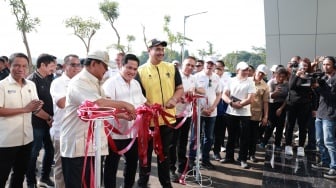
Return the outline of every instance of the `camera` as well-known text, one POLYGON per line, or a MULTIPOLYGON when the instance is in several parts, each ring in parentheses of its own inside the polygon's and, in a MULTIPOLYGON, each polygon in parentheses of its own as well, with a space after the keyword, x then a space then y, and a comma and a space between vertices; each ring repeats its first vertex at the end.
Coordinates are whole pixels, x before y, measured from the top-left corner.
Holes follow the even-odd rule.
POLYGON ((325 74, 324 72, 315 72, 313 73, 308 73, 307 76, 311 81, 311 83, 318 83, 320 84, 325 83, 326 79, 325 74))

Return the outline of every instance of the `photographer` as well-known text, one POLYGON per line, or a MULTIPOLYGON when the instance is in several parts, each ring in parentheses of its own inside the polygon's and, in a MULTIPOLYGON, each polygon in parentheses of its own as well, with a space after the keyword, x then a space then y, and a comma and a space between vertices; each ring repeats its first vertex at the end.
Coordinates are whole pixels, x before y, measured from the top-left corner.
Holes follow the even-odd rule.
POLYGON ((328 56, 323 60, 323 70, 325 73, 325 77, 312 85, 320 95, 319 107, 318 107, 315 121, 316 137, 318 147, 321 154, 321 162, 311 166, 318 169, 330 168, 328 172, 324 174, 324 177, 334 179, 336 178, 336 140, 335 136, 336 122, 336 99, 335 101, 336 93, 336 61, 334 57, 328 56))
POLYGON ((304 146, 306 138, 307 130, 308 117, 310 117, 312 112, 311 106, 312 98, 311 79, 307 78, 307 74, 311 72, 311 61, 307 58, 303 58, 300 62, 297 70, 292 71, 289 81, 289 93, 287 103, 287 107, 288 113, 287 115, 288 121, 286 129, 286 133, 285 138, 286 142, 285 153, 287 155, 293 155, 292 143, 293 133, 293 129, 297 120, 299 128, 299 146, 297 150, 297 155, 302 157, 305 155, 304 150, 304 146))

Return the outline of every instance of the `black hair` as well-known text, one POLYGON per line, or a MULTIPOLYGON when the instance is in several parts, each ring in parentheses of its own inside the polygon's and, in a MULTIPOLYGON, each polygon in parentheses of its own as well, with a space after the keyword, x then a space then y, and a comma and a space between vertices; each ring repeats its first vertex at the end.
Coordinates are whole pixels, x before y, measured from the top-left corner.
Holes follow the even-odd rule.
POLYGON ((327 59, 333 63, 333 67, 336 68, 336 61, 334 57, 332 56, 326 56, 324 59, 324 60, 327 59))
POLYGON ((29 60, 27 56, 28 55, 26 55, 23 53, 14 53, 12 54, 11 54, 8 61, 10 65, 11 65, 15 58, 25 58, 29 64, 29 60))
POLYGON ((225 64, 223 60, 218 60, 215 62, 220 63, 224 68, 225 66, 225 64))
POLYGON ((286 74, 284 75, 288 76, 288 70, 287 72, 286 68, 282 67, 278 67, 276 70, 276 74, 286 74))
POLYGON ((204 64, 204 60, 199 59, 199 60, 196 61, 200 63, 203 64, 204 64))
POLYGON ((80 60, 80 64, 83 66, 85 64, 86 58, 81 58, 80 60))
POLYGON ((255 69, 253 65, 248 65, 248 67, 254 71, 255 69))
POLYGON ((37 57, 37 62, 36 64, 37 68, 40 68, 42 63, 44 63, 46 65, 50 64, 51 62, 55 62, 57 58, 55 56, 48 54, 40 54, 38 58, 37 57))
POLYGON ((0 58, 0 62, 5 63, 5 59, 1 57, 0 58))
POLYGON ((6 56, 1 56, 1 58, 5 60, 7 63, 9 60, 10 59, 6 56))
POLYGON ((139 67, 140 62, 136 55, 132 54, 127 54, 123 57, 122 61, 122 65, 126 65, 127 64, 129 60, 133 60, 137 62, 137 63, 139 67))

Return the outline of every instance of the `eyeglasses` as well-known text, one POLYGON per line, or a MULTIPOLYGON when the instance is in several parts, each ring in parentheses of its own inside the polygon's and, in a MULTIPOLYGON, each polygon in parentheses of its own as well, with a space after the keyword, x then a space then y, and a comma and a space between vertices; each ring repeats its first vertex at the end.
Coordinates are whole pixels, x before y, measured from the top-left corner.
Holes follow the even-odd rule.
POLYGON ((196 65, 196 67, 201 67, 203 65, 196 65))
POLYGON ((212 85, 212 80, 210 79, 209 78, 208 87, 211 87, 212 85))
POLYGON ((69 65, 74 68, 77 67, 81 67, 81 64, 80 63, 76 64, 78 63, 70 63, 69 65))

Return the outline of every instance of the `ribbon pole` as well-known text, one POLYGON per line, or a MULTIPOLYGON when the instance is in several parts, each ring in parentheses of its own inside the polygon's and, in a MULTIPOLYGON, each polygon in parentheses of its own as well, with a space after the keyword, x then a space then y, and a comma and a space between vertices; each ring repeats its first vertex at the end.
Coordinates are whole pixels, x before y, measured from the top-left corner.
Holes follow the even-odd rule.
POLYGON ((201 123, 200 113, 201 115, 201 110, 199 105, 200 103, 200 99, 197 99, 197 128, 196 147, 197 145, 196 154, 196 170, 195 168, 196 174, 195 173, 196 177, 196 180, 197 182, 200 181, 200 163, 199 159, 200 153, 200 133, 201 127, 200 129, 201 124, 200 121, 201 123))
POLYGON ((103 124, 102 122, 103 120, 99 118, 95 120, 94 132, 94 136, 95 154, 95 188, 100 188, 101 186, 101 128, 103 124))

